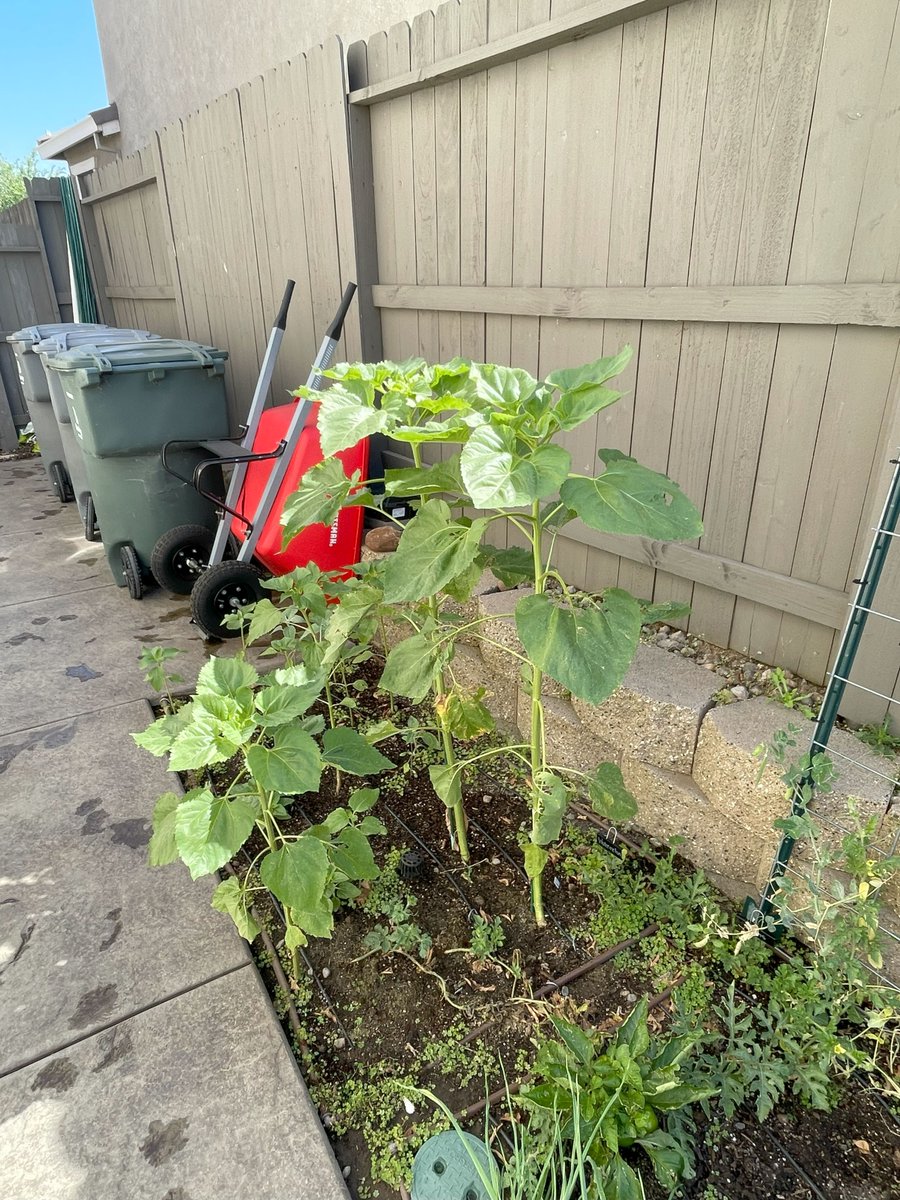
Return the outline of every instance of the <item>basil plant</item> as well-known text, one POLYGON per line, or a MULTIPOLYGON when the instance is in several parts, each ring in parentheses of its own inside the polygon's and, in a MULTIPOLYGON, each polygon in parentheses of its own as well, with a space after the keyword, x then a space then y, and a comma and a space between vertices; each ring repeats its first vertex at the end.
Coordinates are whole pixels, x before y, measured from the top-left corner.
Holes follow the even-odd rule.
POLYGON ((661 540, 694 539, 702 534, 700 515, 674 482, 614 449, 600 449, 595 474, 573 473, 570 452, 556 439, 579 428, 621 397, 607 383, 624 369, 633 352, 629 346, 618 354, 537 380, 524 370, 457 359, 435 367, 418 358, 403 363, 341 364, 326 372, 334 382, 326 392, 299 391, 317 403, 323 460, 307 472, 282 513, 286 542, 310 523, 330 524, 345 504, 383 505, 394 496, 418 496, 418 509, 380 575, 384 603, 395 607, 412 632, 389 653, 380 685, 387 691, 420 702, 432 696, 446 762, 430 769, 434 789, 449 809, 461 857, 468 858, 462 788, 462 770, 493 753, 515 753, 528 765, 531 820, 522 844, 537 922, 544 924, 541 880, 549 848, 560 836, 568 799, 575 789, 586 794, 597 811, 617 821, 634 815, 635 807, 613 763, 585 772, 553 766, 546 755, 542 695, 545 674, 585 701, 600 705, 621 683, 636 651, 642 622, 659 617, 622 588, 587 596, 572 589, 554 565, 553 551, 561 528, 576 519, 596 531, 661 540), (452 680, 452 661, 457 638, 479 636, 484 619, 461 623, 445 600, 466 601, 487 565, 506 583, 528 583, 515 604, 515 624, 523 651, 504 647, 519 658, 532 704, 525 743, 459 758, 453 735, 478 725, 484 706, 459 692, 452 680), (377 432, 410 446, 412 465, 375 479, 347 478, 334 454, 377 432), (513 528, 525 545, 498 550, 489 545, 497 522, 513 528), (430 465, 423 462, 423 445, 440 442, 450 455, 430 465))

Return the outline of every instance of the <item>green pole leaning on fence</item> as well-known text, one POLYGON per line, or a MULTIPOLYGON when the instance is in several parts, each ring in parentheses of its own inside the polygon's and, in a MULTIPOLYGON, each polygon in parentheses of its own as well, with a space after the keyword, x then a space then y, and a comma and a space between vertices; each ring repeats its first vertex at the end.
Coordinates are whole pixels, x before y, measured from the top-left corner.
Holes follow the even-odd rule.
MULTIPOLYGON (((853 581, 857 588, 810 743, 808 760, 826 748, 835 723, 868 616, 874 611, 873 603, 891 543, 900 521, 900 459, 891 459, 894 470, 886 501, 875 530, 875 534, 861 577, 853 581)), ((774 900, 797 840, 789 835, 784 835, 778 847, 768 881, 758 904, 748 897, 744 904, 743 915, 748 922, 763 926, 771 919, 775 911, 774 900)), ((791 801, 791 816, 804 815, 814 790, 812 770, 809 764, 795 784, 791 801)), ((769 932, 777 937, 783 930, 780 926, 769 932)))
POLYGON ((77 211, 72 180, 69 176, 61 176, 59 180, 69 251, 72 264, 77 301, 77 313, 80 320, 87 323, 97 323, 99 319, 97 306, 87 262, 81 227, 77 211))

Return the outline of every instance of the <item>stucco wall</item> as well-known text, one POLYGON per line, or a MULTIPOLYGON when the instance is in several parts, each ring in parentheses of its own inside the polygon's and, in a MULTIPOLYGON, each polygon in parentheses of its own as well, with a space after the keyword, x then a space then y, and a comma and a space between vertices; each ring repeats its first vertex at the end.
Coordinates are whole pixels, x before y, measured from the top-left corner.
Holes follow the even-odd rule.
POLYGON ((122 130, 121 151, 126 154, 144 146, 153 130, 189 112, 278 63, 338 32, 346 45, 430 7, 425 0, 287 0, 94 0, 96 17, 109 98, 117 103, 122 130))

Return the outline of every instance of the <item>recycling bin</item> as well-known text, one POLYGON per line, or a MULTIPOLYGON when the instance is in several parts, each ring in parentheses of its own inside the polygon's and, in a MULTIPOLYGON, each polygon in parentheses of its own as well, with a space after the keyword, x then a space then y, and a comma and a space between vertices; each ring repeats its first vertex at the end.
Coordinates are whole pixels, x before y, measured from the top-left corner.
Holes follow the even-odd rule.
MULTIPOLYGON (((198 441, 228 437, 229 425, 224 385, 225 351, 188 341, 159 339, 94 347, 78 347, 45 357, 46 370, 58 373, 67 402, 72 429, 82 451, 87 479, 110 568, 117 584, 127 587, 132 597, 139 600, 158 545, 175 526, 194 526, 202 540, 214 532, 218 517, 212 502, 163 468, 160 453, 163 443, 174 440, 198 441)), ((209 451, 196 446, 173 451, 181 475, 190 478, 195 468, 210 457, 209 451)))
POLYGON ((110 328, 102 324, 57 323, 28 326, 8 335, 6 340, 12 346, 25 401, 41 454, 41 460, 54 491, 62 504, 71 501, 73 497, 63 445, 53 413, 47 380, 41 361, 32 351, 38 343, 56 333, 79 330, 98 331, 110 328))
POLYGON ((160 339, 160 335, 137 329, 110 327, 98 329, 76 327, 50 336, 33 346, 33 356, 39 360, 45 373, 52 408, 59 432, 71 489, 82 520, 85 538, 89 541, 96 541, 99 537, 95 508, 91 494, 82 452, 74 433, 60 374, 45 367, 46 359, 69 349, 88 346, 108 346, 123 342, 136 342, 160 339))

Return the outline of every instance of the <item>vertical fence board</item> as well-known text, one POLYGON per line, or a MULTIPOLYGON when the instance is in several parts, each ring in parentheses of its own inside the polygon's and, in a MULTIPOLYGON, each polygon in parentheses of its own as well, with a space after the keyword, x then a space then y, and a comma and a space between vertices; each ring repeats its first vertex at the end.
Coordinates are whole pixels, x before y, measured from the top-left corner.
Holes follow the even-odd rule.
MULTIPOLYGON (((645 277, 646 285, 685 285, 688 280, 697 185, 716 5, 713 0, 699 0, 670 9, 667 13, 648 250, 645 277)), ((633 426, 638 430, 643 422, 654 427, 666 445, 666 470, 672 469, 672 435, 684 329, 680 323, 643 322, 640 355, 636 368, 633 426), (652 422, 643 415, 652 412, 652 422)), ((691 584, 660 570, 653 584, 655 599, 688 602, 691 596, 691 584)), ((644 592, 650 575, 631 576, 644 592)), ((688 386, 698 387, 703 381, 689 379, 688 386)))
MULTIPOLYGON (((461 79, 460 84, 460 279, 461 284, 485 284, 486 261, 487 125, 487 81, 486 72, 461 79)), ((461 52, 485 44, 488 39, 488 0, 461 0, 460 9, 459 42, 461 52)), ((485 318, 483 314, 463 314, 460 319, 460 331, 462 354, 481 362, 485 357, 485 318)))

